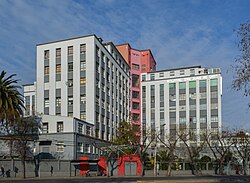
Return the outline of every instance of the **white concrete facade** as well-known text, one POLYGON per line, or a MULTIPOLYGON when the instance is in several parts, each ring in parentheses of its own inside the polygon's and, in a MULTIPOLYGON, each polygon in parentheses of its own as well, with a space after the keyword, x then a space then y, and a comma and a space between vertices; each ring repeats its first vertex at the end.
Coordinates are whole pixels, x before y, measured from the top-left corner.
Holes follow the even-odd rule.
POLYGON ((163 140, 168 136, 176 134, 180 128, 190 130, 197 135, 197 142, 200 142, 200 135, 203 131, 208 130, 217 131, 217 130, 221 131, 222 122, 221 107, 222 85, 222 79, 220 69, 205 69, 195 65, 194 67, 190 67, 152 72, 141 74, 141 83, 142 91, 141 95, 142 99, 142 106, 141 106, 143 130, 144 136, 148 132, 157 131, 155 132, 162 135, 163 140))
POLYGON ((94 125, 94 131, 95 137, 105 140, 111 140, 114 136, 120 121, 125 120, 129 120, 129 101, 130 97, 129 92, 129 82, 130 74, 129 67, 126 62, 119 54, 115 47, 111 45, 103 45, 102 40, 93 35, 75 38, 37 45, 37 72, 36 99, 37 103, 36 108, 36 112, 40 114, 75 117, 94 125))
POLYGON ((36 113, 36 82, 33 83, 35 84, 28 84, 23 86, 24 88, 24 99, 25 107, 26 109, 24 114, 26 115, 24 116, 35 115, 36 113))
POLYGON ((42 115, 42 131, 39 137, 39 141, 36 142, 34 146, 34 153, 42 156, 47 155, 41 158, 48 159, 53 158, 59 159, 70 160, 74 160, 78 159, 83 156, 87 156, 91 159, 100 155, 99 148, 105 146, 109 143, 103 140, 97 139, 93 137, 93 133, 94 125, 73 117, 46 115, 42 115))

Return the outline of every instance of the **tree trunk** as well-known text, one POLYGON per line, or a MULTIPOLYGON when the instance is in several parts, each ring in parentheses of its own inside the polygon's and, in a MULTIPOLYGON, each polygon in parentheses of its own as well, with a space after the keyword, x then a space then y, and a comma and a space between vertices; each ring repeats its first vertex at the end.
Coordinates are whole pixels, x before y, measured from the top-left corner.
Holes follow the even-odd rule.
POLYGON ((144 169, 144 162, 141 157, 141 176, 142 178, 145 174, 144 169))
POLYGON ((106 163, 106 172, 108 178, 109 176, 109 158, 107 158, 106 163))
POLYGON ((194 166, 193 162, 191 162, 190 165, 192 175, 195 175, 194 166))
POLYGON ((197 162, 194 162, 194 169, 195 175, 198 175, 199 173, 197 162))
POLYGON ((223 173, 223 160, 220 160, 219 163, 219 174, 222 175, 223 173))
POLYGON ((25 180, 26 176, 26 171, 25 158, 21 158, 23 159, 20 161, 22 161, 23 171, 23 177, 25 180))
POLYGON ((248 173, 248 164, 247 166, 248 162, 247 160, 243 160, 243 171, 244 175, 247 175, 248 173))
POLYGON ((171 176, 171 170, 172 162, 171 160, 168 164, 167 172, 167 176, 171 176))

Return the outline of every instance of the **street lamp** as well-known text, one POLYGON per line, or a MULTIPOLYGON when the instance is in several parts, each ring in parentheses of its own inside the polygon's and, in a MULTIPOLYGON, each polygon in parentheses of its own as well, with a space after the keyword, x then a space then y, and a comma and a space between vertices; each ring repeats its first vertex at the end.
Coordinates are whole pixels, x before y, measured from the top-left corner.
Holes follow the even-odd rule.
POLYGON ((162 131, 160 127, 160 134, 155 133, 155 142, 154 157, 154 176, 157 176, 159 169, 159 167, 157 167, 157 138, 163 134, 165 134, 161 132, 164 132, 164 126, 167 124, 163 123, 165 124, 161 125, 163 129, 162 131))

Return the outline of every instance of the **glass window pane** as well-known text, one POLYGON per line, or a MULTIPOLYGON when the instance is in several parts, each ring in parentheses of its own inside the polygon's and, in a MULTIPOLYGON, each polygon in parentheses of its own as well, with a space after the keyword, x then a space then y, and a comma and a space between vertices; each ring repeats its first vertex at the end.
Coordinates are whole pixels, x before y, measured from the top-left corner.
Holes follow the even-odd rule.
POLYGON ((196 81, 190 81, 189 84, 189 88, 196 88, 196 81))
POLYGON ((215 79, 211 79, 210 82, 210 86, 218 86, 218 79, 217 78, 215 79))
POLYGON ((170 89, 175 89, 175 85, 176 87, 175 83, 170 83, 169 86, 170 89))
POLYGON ((199 83, 200 87, 206 87, 206 80, 200 80, 199 83))
POLYGON ((184 82, 180 82, 179 85, 179 89, 185 89, 186 87, 186 83, 184 82))

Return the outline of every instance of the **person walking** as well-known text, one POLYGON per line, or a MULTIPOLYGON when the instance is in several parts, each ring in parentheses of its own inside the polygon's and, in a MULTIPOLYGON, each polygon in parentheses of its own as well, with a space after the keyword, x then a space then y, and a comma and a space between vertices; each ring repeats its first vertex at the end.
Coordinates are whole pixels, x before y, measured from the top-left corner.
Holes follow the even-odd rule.
POLYGON ((1 169, 1 171, 2 175, 0 175, 4 177, 5 175, 5 173, 4 166, 2 164, 1 169))
POLYGON ((52 177, 53 174, 53 167, 52 165, 50 171, 52 177))

